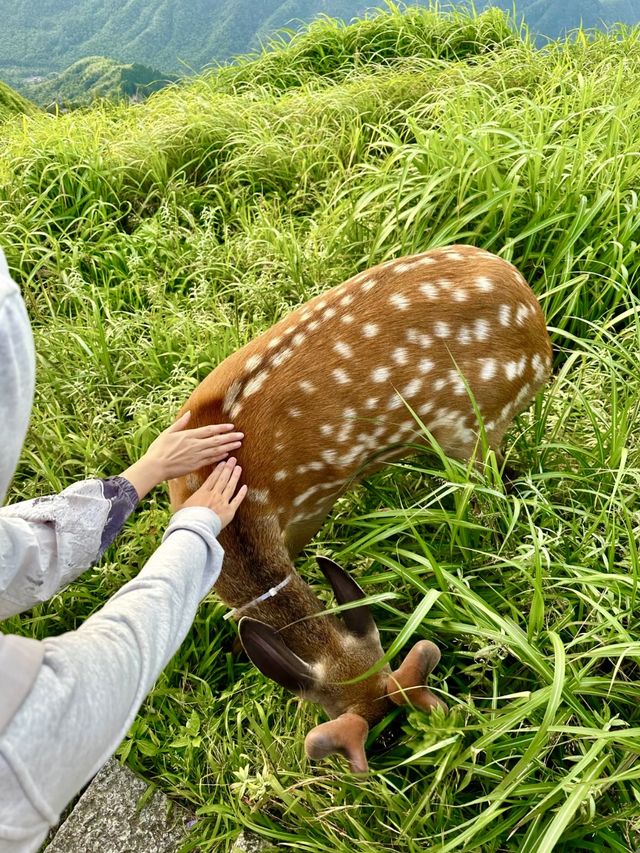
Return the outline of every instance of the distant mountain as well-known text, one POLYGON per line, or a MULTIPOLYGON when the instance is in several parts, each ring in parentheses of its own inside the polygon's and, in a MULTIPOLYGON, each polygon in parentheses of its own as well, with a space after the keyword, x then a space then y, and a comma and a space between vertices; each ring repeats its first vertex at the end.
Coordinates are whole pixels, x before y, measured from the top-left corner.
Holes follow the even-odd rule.
POLYGON ((37 108, 25 98, 0 81, 0 122, 4 121, 11 116, 22 113, 31 113, 37 108))
MULTIPOLYGON (((109 56, 121 63, 139 63, 166 71, 187 73, 257 48, 277 30, 287 26, 297 28, 321 14, 350 21, 370 8, 386 6, 385 0, 221 0, 87 0, 41 0, 36 14, 33 0, 0 0, 0 14, 3 25, 0 34, 0 78, 21 89, 29 79, 60 71, 87 56, 109 56)), ((640 22, 640 0, 515 0, 518 10, 535 33, 555 37, 581 24, 585 27, 601 26, 619 20, 628 23, 640 22)), ((480 12, 493 4, 511 12, 514 0, 476 0, 475 5, 480 12)), ((429 6, 429 0, 418 0, 414 5, 429 6)), ((467 0, 453 0, 452 5, 467 5, 467 0)))
POLYGON ((176 75, 168 75, 137 63, 125 63, 99 56, 94 56, 79 60, 60 73, 55 72, 40 80, 32 80, 23 86, 23 90, 28 97, 40 106, 47 107, 55 104, 64 107, 76 107, 86 105, 99 98, 107 98, 111 100, 141 100, 177 79, 176 75))

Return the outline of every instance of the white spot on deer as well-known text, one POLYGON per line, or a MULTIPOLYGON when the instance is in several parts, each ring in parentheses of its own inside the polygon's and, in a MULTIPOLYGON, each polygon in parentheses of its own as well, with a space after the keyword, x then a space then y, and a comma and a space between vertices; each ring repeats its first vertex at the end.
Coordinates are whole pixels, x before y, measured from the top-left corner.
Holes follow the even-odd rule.
POLYGON ((531 366, 534 371, 535 379, 539 381, 545 376, 546 370, 542 360, 539 354, 535 353, 531 358, 531 366))
POLYGON ((244 387, 243 395, 245 398, 250 396, 255 393, 261 388, 268 378, 269 372, 265 370, 263 370, 252 378, 244 387))
POLYGON ((389 410, 393 410, 398 409, 402 405, 402 401, 398 394, 394 393, 390 398, 386 408, 389 410))
POLYGON ((436 391, 440 391, 441 390, 445 387, 446 383, 446 379, 442 377, 440 377, 433 383, 433 387, 436 391))
POLYGON ((462 302, 467 301, 469 297, 467 291, 462 288, 458 288, 453 295, 453 299, 458 302, 462 302))
POLYGON ((432 257, 428 255, 425 255, 420 258, 418 262, 422 265, 431 265, 436 263, 436 260, 432 257))
POLYGON ((518 326, 522 326, 524 323, 529 312, 529 309, 527 305, 522 302, 518 307, 516 312, 515 321, 518 326))
POLYGON ((472 341, 472 336, 471 332, 469 328, 464 326, 459 329, 457 337, 458 342, 463 345, 469 345, 472 341))
POLYGON ((434 333, 437 337, 441 338, 445 338, 449 337, 451 331, 449 324, 443 321, 437 321, 434 325, 434 333))
POLYGON ((313 394, 316 390, 316 386, 311 382, 307 380, 303 380, 298 383, 300 389, 306 394, 313 394))
POLYGON ((394 271, 398 273, 404 273, 410 271, 412 267, 412 263, 402 262, 397 262, 394 267, 394 271))
POLYGON ((292 339, 292 343, 295 347, 299 345, 306 339, 306 335, 301 332, 299 332, 294 335, 292 339))
POLYGON ((519 360, 516 367, 516 372, 519 377, 523 376, 526 368, 527 358, 524 354, 519 360))
POLYGON ((194 473, 189 473, 186 477, 186 486, 190 492, 195 492, 199 488, 203 481, 194 473))
POLYGON ((247 494, 247 499, 251 502, 263 504, 267 503, 269 497, 269 493, 268 489, 263 489, 249 488, 247 494))
POLYGON ((433 409, 434 405, 433 401, 427 401, 418 408, 417 411, 420 416, 423 416, 429 413, 433 409))
POLYGON ((495 358, 485 358, 481 359, 482 363, 482 367, 480 373, 480 378, 485 381, 488 381, 494 377, 496 373, 497 367, 495 358))
POLYGON ((272 360, 272 364, 274 367, 278 367, 287 360, 293 355, 293 349, 287 348, 282 350, 274 356, 272 360))
POLYGON ((318 490, 322 486, 312 486, 304 492, 297 496, 292 501, 293 505, 297 507, 301 505, 318 490))
POLYGON ((376 283, 376 279, 368 278, 362 283, 361 288, 363 292, 367 292, 373 288, 376 283))
POLYGON ((332 307, 328 307, 324 314, 324 319, 327 320, 333 318, 333 317, 336 313, 336 309, 332 307))
POLYGON ((368 338, 376 336, 379 332, 379 326, 374 323, 368 323, 363 326, 363 335, 368 338))
POLYGON ((347 325, 353 324, 354 320, 354 319, 353 315, 349 314, 345 315, 341 317, 341 322, 347 325))
POLYGON ((328 464, 332 464, 336 463, 337 453, 335 449, 329 449, 322 451, 321 456, 324 461, 328 464))
POLYGON ((514 402, 516 406, 519 406, 528 399, 531 393, 531 385, 528 383, 522 387, 516 398, 514 402))
POLYGON ((511 305, 505 303, 500 306, 499 311, 499 320, 500 324, 504 327, 509 327, 511 320, 511 305))
POLYGON ((390 368, 382 366, 377 368, 372 372, 371 377, 372 381, 379 383, 386 381, 390 375, 390 368))
POLYGON ((319 327, 320 323, 318 320, 314 320, 309 323, 307 327, 309 331, 313 331, 317 329, 319 327))
POLYGON ((484 318, 480 318, 475 321, 474 326, 474 333, 477 340, 482 341, 487 340, 489 336, 490 328, 489 324, 484 318))
POLYGON ((368 409, 375 409, 379 402, 379 398, 377 397, 371 397, 366 400, 365 407, 368 409))
POLYGON ((327 300, 325 299, 321 299, 317 304, 316 302, 315 309, 317 311, 321 311, 325 308, 327 304, 327 300))
POLYGON ((402 393, 404 397, 411 397, 415 395, 419 392, 423 385, 424 380, 418 378, 414 378, 402 389, 402 393))
POLYGON ((357 412, 354 408, 348 407, 343 412, 343 417, 348 420, 351 420, 357 417, 357 412))
POLYGON ((334 344, 333 348, 335 352, 345 358, 351 358, 353 354, 353 351, 351 347, 347 342, 339 341, 334 344))
POLYGON ((444 253, 446 258, 450 260, 456 261, 460 261, 464 260, 464 256, 456 251, 448 251, 444 253))
POLYGON ((516 378, 517 372, 517 363, 514 361, 508 361, 505 365, 505 373, 508 380, 512 381, 516 378))
POLYGON ((494 288, 494 284, 492 280, 486 276, 478 276, 475 280, 475 286, 481 291, 486 292, 491 292, 494 288))
POLYGON ((420 285, 420 290, 425 297, 430 300, 436 299, 438 295, 438 289, 433 283, 425 282, 420 285))
POLYGON ((239 380, 235 380, 228 388, 224 398, 223 405, 223 409, 227 410, 234 404, 241 389, 241 384, 239 380))
POLYGON ((417 343, 419 338, 420 333, 417 329, 413 328, 406 329, 405 336, 409 343, 417 343))
POLYGON ((340 299, 340 305, 345 306, 350 305, 354 298, 353 294, 348 293, 340 299))
POLYGON ((335 380, 338 384, 343 385, 350 384, 351 380, 349 376, 345 370, 341 368, 337 368, 332 371, 332 375, 335 380))
POLYGON ((277 337, 271 339, 267 344, 267 349, 271 350, 278 346, 282 340, 282 336, 275 336, 277 337))
POLYGON ((319 461, 315 460, 308 464, 308 469, 317 471, 321 470, 325 467, 323 463, 319 461))
POLYGON ((299 316, 302 321, 306 321, 311 315, 310 309, 306 309, 301 312, 299 316))
POLYGON ((453 285, 452 281, 445 278, 443 278, 438 280, 437 284, 442 290, 447 291, 451 289, 453 285))
POLYGON ((254 354, 247 359, 245 366, 246 371, 251 371, 257 367, 263 360, 263 356, 259 354, 254 354))
POLYGON ((288 471, 287 471, 283 469, 278 471, 274 474, 274 479, 277 481, 281 481, 285 479, 288 475, 288 471))
POLYGON ((333 425, 329 424, 325 424, 321 425, 320 430, 321 434, 327 436, 331 434, 334 430, 334 429, 333 425))
POLYGON ((462 376, 458 372, 454 370, 449 370, 449 383, 455 395, 460 396, 466 394, 467 392, 462 376))
POLYGON ((234 419, 238 416, 242 409, 241 403, 237 402, 229 409, 229 416, 234 419))
POLYGON ((435 364, 434 361, 428 358, 424 358, 419 361, 418 366, 418 371, 421 373, 426 373, 432 370, 435 364))
POLYGON ((295 408, 290 408, 288 411, 288 415, 293 418, 298 418, 301 416, 301 412, 299 409, 295 408))
POLYGON ((408 355, 406 349, 401 348, 397 348, 392 352, 392 357, 393 361, 399 365, 406 365, 408 362, 408 355))
POLYGON ((405 296, 399 293, 395 293, 390 297, 389 301, 393 306, 399 310, 404 311, 408 309, 410 305, 410 300, 405 296))
POLYGON ((511 418, 513 411, 513 405, 510 403, 503 407, 499 416, 498 422, 507 421, 511 418))

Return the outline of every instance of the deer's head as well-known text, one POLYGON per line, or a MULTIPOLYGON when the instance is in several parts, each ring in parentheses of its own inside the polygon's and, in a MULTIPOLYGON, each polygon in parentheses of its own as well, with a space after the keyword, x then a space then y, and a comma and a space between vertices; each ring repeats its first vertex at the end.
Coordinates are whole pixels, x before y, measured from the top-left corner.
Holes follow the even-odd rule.
MULTIPOLYGON (((367 605, 359 604, 343 611, 334 642, 329 648, 314 650, 313 660, 305 660, 287 646, 280 633, 265 623, 246 617, 239 622, 240 639, 247 654, 263 674, 306 699, 321 705, 330 717, 330 721, 317 726, 307 735, 305 742, 306 754, 313 759, 319 759, 336 752, 347 758, 352 772, 363 773, 368 769, 364 746, 370 727, 384 717, 394 706, 408 704, 426 711, 447 706, 426 687, 426 679, 440 659, 440 652, 434 644, 425 640, 415 644, 398 669, 392 671, 386 664, 375 673, 363 679, 353 681, 373 668, 384 655, 377 628, 367 605)), ((363 590, 339 565, 326 557, 317 557, 318 564, 331 585, 339 605, 344 605, 359 601, 365 597, 363 590)))

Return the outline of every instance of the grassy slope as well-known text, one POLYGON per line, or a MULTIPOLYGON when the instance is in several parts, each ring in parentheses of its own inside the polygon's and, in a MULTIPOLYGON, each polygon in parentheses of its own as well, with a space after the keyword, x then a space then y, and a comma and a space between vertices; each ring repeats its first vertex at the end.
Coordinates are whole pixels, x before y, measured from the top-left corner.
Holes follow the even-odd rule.
MULTIPOLYGON (((0 0, 0 16, 4 24, 0 36, 0 71, 2 78, 21 90, 25 77, 44 76, 54 71, 60 71, 86 56, 108 56, 125 63, 140 63, 166 71, 184 73, 188 68, 197 71, 214 62, 220 62, 257 48, 283 28, 296 29, 322 14, 348 21, 376 7, 386 7, 386 0, 259 0, 141 0, 81 0, 59 0, 55 3, 40 4, 37 27, 33 27, 33 13, 31 0, 0 0)), ((518 0, 517 6, 532 30, 552 38, 578 26, 599 26, 604 22, 622 20, 630 23, 640 21, 640 0, 518 0)), ((481 10, 492 4, 512 13, 513 0, 476 0, 475 6, 481 10)), ((443 4, 469 5, 468 0, 444 0, 443 4)), ((410 0, 411 5, 429 5, 429 0, 410 0)))
POLYGON ((0 122, 17 114, 27 114, 33 112, 35 108, 31 102, 5 84, 0 81, 0 122))
POLYGON ((123 63, 100 56, 91 56, 79 60, 58 74, 53 75, 38 83, 23 86, 24 91, 35 102, 45 107, 55 104, 71 107, 87 105, 97 99, 107 98, 115 101, 119 100, 142 99, 176 80, 175 75, 165 75, 154 69, 135 63, 131 64, 123 63))
MULTIPOLYGON (((434 681, 453 709, 445 719, 402 714, 404 734, 398 746, 373 756, 369 780, 347 778, 337 760, 310 768, 302 754, 303 735, 320 716, 230 655, 233 632, 215 598, 202 607, 191 634, 156 686, 121 749, 131 765, 200 812, 192 843, 204 850, 227 850, 239 823, 254 828, 297 851, 365 851, 626 851, 639 847, 640 627, 638 538, 640 531, 638 412, 640 168, 639 32, 555 45, 542 53, 510 36, 496 13, 474 21, 412 14, 346 29, 328 24, 257 64, 162 91, 141 106, 104 108, 8 125, 0 161, 0 239, 26 295, 39 349, 38 398, 13 499, 56 489, 90 472, 115 473, 143 449, 213 364, 299 303, 375 261, 459 240, 485 246, 516 262, 530 280, 546 310, 556 349, 556 380, 508 435, 509 458, 527 471, 516 495, 506 496, 491 464, 483 476, 422 457, 381 474, 341 501, 299 570, 324 590, 310 555, 319 547, 347 563, 368 592, 393 594, 375 610, 385 647, 433 637, 444 650, 434 681), (377 57, 362 58, 363 42, 377 49, 377 57)), ((136 571, 155 547, 167 518, 166 496, 159 492, 137 515, 101 565, 33 615, 13 620, 7 627, 39 636, 75 627, 136 571)))

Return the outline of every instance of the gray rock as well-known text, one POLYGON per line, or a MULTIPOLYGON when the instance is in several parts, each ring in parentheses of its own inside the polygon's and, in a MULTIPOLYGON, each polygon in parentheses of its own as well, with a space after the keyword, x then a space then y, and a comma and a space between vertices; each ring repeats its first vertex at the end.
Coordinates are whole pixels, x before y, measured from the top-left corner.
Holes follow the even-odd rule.
POLYGON ((253 833, 245 830, 241 834, 236 840, 231 853, 277 853, 281 848, 253 833))
POLYGON ((138 802, 149 786, 127 768, 119 765, 116 760, 110 759, 96 776, 81 797, 46 849, 46 853, 176 853, 194 821, 193 815, 172 803, 165 795, 157 791, 147 800, 142 808, 138 810, 138 802))

